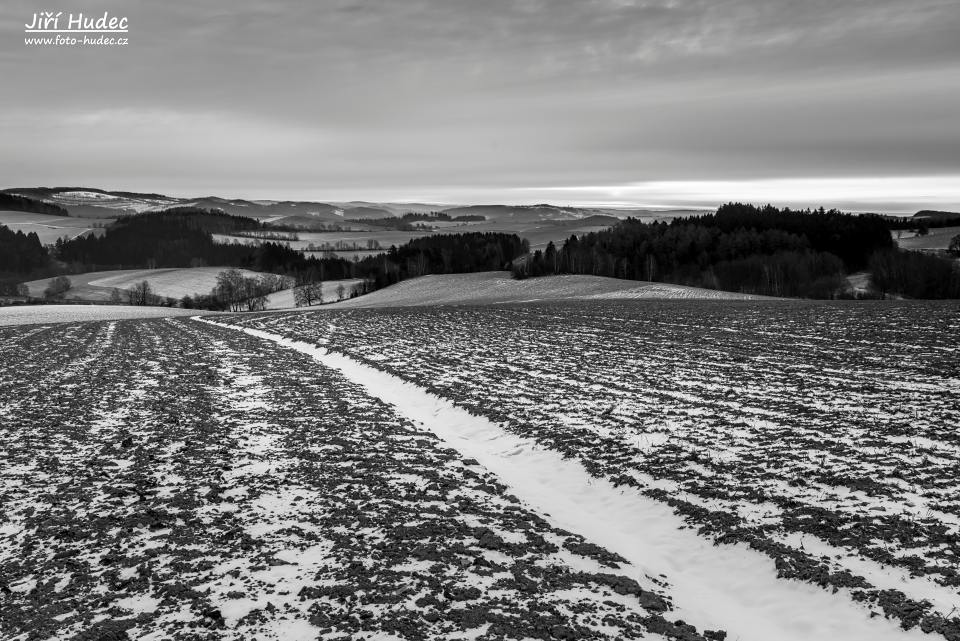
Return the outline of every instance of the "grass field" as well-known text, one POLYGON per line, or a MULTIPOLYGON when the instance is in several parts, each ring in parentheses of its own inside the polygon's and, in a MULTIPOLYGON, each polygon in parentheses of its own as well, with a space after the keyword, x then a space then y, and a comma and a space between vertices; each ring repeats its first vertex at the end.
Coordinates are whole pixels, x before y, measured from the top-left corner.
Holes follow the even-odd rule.
POLYGON ((14 211, 0 211, 0 224, 4 225, 14 231, 22 231, 26 234, 32 232, 36 232, 42 244, 54 244, 58 238, 72 239, 87 233, 94 233, 99 234, 103 232, 102 227, 91 226, 91 220, 14 211))
MULTIPOLYGON (((155 295, 177 299, 199 293, 208 295, 215 285, 217 275, 229 267, 200 267, 196 268, 170 268, 146 270, 120 270, 93 272, 68 276, 73 286, 64 299, 97 302, 108 302, 114 289, 129 290, 146 279, 155 295)), ((41 297, 51 278, 27 282, 31 296, 41 297)), ((246 270, 240 270, 249 276, 255 276, 259 273, 246 270)))
POLYGON ((923 236, 915 235, 911 235, 910 232, 905 232, 901 238, 897 239, 895 231, 894 237, 897 244, 901 249, 920 250, 944 250, 948 249, 951 239, 960 234, 960 226, 953 227, 936 228, 929 230, 928 234, 923 236))
POLYGON ((481 272, 468 274, 430 275, 405 281, 361 297, 335 304, 337 308, 483 304, 513 302, 579 299, 741 299, 758 298, 747 295, 660 283, 652 283, 593 276, 565 275, 518 280, 511 278, 509 272, 481 272))

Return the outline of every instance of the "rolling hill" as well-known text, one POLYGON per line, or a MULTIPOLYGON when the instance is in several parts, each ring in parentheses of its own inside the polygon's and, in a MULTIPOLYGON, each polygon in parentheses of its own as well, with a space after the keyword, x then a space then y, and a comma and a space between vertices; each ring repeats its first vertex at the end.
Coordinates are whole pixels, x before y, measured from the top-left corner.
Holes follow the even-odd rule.
MULTIPOLYGON (((228 267, 199 267, 189 268, 118 270, 91 272, 67 276, 71 281, 72 287, 64 297, 67 301, 108 302, 114 289, 128 290, 145 280, 149 282, 153 293, 160 296, 178 299, 189 295, 210 293, 216 283, 217 275, 228 267)), ((45 278, 26 283, 31 296, 42 297, 51 279, 45 278)), ((241 269, 245 276, 255 276, 259 273, 241 269)))
POLYGON ((329 305, 330 308, 360 308, 444 305, 476 305, 515 302, 566 300, 638 299, 682 299, 737 300, 758 299, 763 297, 661 283, 634 281, 592 276, 564 275, 522 280, 514 280, 506 272, 480 272, 467 274, 430 275, 408 280, 361 297, 329 305))
POLYGON ((212 195, 193 198, 183 198, 154 193, 143 193, 84 187, 26 187, 3 189, 0 193, 26 196, 65 208, 71 216, 102 219, 114 219, 119 216, 147 213, 177 206, 190 206, 208 209, 217 209, 271 223, 308 229, 320 223, 399 217, 411 212, 444 212, 451 216, 482 215, 490 222, 521 223, 555 221, 574 221, 596 216, 620 219, 630 216, 669 218, 694 212, 678 212, 569 207, 546 204, 530 205, 446 205, 415 202, 408 203, 355 201, 343 202, 329 202, 231 199, 212 195))

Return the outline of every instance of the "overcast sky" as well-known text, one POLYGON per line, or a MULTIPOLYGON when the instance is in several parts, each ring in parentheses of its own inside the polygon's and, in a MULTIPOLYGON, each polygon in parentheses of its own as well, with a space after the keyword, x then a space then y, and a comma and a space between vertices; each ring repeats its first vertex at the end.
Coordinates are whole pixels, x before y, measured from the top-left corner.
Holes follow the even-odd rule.
POLYGON ((302 0, 137 1, 63 0, 49 4, 5 0, 0 7, 0 179, 3 186, 78 185, 194 196, 210 194, 258 198, 409 200, 440 202, 542 202, 712 206, 729 199, 906 211, 924 207, 960 208, 960 0, 302 0), (40 10, 129 17, 129 44, 124 47, 26 46, 24 28, 40 10))

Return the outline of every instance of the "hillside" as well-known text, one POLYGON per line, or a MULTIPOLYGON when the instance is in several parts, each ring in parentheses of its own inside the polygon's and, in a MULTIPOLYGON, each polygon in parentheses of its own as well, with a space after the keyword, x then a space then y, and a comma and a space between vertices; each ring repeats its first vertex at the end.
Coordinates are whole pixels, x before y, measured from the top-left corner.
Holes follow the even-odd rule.
POLYGON ((914 233, 909 233, 901 235, 895 235, 896 245, 902 249, 917 250, 947 250, 953 237, 960 235, 960 226, 950 226, 931 229, 928 233, 921 235, 914 233))
MULTIPOLYGON (((337 280, 323 281, 321 285, 322 293, 322 297, 324 301, 330 301, 337 300, 338 294, 337 289, 341 284, 344 289, 344 295, 349 296, 355 286, 364 282, 359 279, 345 279, 343 280, 337 280)), ((265 305, 266 310, 296 309, 297 308, 293 289, 285 289, 268 295, 265 305)))
MULTIPOLYGON (((21 231, 26 234, 32 232, 36 233, 41 244, 53 244, 60 238, 72 239, 90 232, 99 234, 103 231, 102 227, 95 227, 90 225, 91 220, 80 218, 0 209, 0 224, 4 225, 13 231, 21 231)), ((96 225, 102 224, 95 221, 96 225)))
POLYGON ((443 211, 452 217, 470 215, 480 215, 491 221, 525 222, 559 220, 575 220, 596 214, 605 213, 598 210, 583 209, 572 207, 562 207, 545 204, 526 206, 502 205, 476 205, 448 208, 443 211))
POLYGON ((960 223, 960 212, 952 212, 928 210, 922 210, 913 215, 913 220, 925 220, 933 222, 933 221, 941 223, 960 223))
POLYGON ((708 299, 735 300, 756 299, 761 297, 661 283, 631 281, 602 277, 575 275, 565 275, 523 280, 514 280, 506 272, 480 272, 469 274, 429 275, 405 281, 361 297, 330 305, 329 308, 405 307, 410 306, 488 304, 529 301, 608 299, 708 299))
MULTIPOLYGON (((68 276, 73 286, 63 298, 70 300, 92 302, 108 302, 114 289, 125 290, 130 289, 145 280, 149 282, 152 292, 158 296, 178 299, 199 293, 208 295, 216 283, 217 275, 228 267, 199 267, 191 268, 116 270, 93 272, 68 276)), ((51 278, 30 281, 26 284, 32 297, 42 297, 51 278)), ((245 276, 257 276, 257 272, 242 270, 245 276)))

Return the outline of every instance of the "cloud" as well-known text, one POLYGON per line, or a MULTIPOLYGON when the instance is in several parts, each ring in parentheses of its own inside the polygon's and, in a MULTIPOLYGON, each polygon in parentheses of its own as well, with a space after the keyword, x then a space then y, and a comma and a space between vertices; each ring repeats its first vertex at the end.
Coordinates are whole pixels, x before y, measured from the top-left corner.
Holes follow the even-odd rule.
MULTIPOLYGON (((223 0, 200 3, 108 2, 99 9, 129 15, 131 45, 123 50, 60 50, 24 47, 17 29, 37 9, 22 0, 3 15, 0 66, 7 90, 0 97, 0 168, 11 183, 53 183, 51 175, 104 184, 122 179, 130 189, 181 190, 186 180, 242 191, 256 181, 258 188, 307 191, 354 190, 358 199, 375 190, 498 193, 533 184, 568 185, 812 177, 936 175, 960 172, 952 106, 960 99, 960 67, 954 42, 960 20, 954 1, 920 0, 906 4, 889 0, 501 0, 308 1, 223 0)), ((64 11, 88 10, 80 0, 65 0, 64 11)))
POLYGON ((559 200, 586 204, 613 203, 629 206, 715 207, 720 204, 734 201, 806 208, 815 208, 826 203, 853 210, 905 212, 914 210, 918 206, 934 206, 944 203, 960 209, 960 174, 951 175, 894 177, 859 177, 710 181, 654 181, 623 184, 567 187, 535 187, 515 190, 517 197, 524 201, 559 200))

